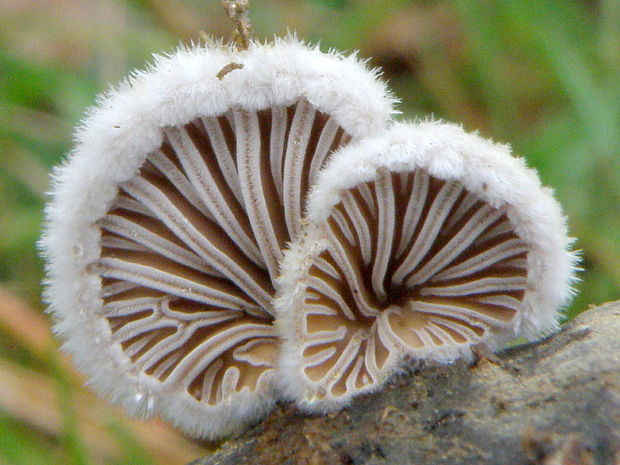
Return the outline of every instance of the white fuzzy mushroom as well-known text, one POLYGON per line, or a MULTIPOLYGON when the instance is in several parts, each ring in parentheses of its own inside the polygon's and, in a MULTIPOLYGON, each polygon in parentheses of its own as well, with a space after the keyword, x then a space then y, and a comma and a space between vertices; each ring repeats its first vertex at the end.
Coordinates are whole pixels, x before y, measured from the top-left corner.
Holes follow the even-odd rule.
POLYGON ((511 156, 508 147, 492 143, 451 124, 426 122, 418 124, 397 124, 381 136, 353 143, 337 152, 321 174, 308 202, 308 229, 285 255, 280 282, 281 294, 276 302, 278 324, 284 339, 280 357, 280 389, 306 411, 329 411, 347 404, 354 395, 375 390, 410 357, 448 363, 460 357, 470 358, 472 345, 484 343, 494 349, 518 335, 534 338, 557 328, 560 307, 570 299, 576 259, 567 236, 565 220, 549 189, 542 187, 535 171, 528 169, 522 159, 511 156))
POLYGON ((290 38, 263 45, 254 43, 245 52, 215 43, 180 50, 169 56, 157 58, 150 70, 134 73, 130 79, 102 97, 80 125, 75 148, 64 165, 57 169, 42 246, 47 259, 48 287, 46 297, 56 321, 55 330, 81 370, 89 375, 92 388, 134 414, 147 417, 157 413, 191 435, 216 439, 262 416, 274 403, 272 383, 279 342, 275 327, 272 301, 283 248, 300 231, 307 192, 330 153, 353 138, 375 134, 383 128, 392 111, 393 100, 375 73, 353 56, 325 53, 290 38))

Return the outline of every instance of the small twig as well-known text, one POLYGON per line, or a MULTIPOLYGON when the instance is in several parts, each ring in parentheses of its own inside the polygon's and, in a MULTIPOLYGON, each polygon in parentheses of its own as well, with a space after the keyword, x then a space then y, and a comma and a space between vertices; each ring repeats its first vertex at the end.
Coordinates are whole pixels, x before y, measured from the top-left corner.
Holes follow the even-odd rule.
POLYGON ((220 80, 221 80, 228 74, 232 71, 236 69, 241 69, 243 68, 243 64, 232 62, 223 67, 217 74, 216 77, 220 80))
POLYGON ((234 34, 233 39, 239 50, 247 50, 250 43, 252 28, 249 17, 249 0, 222 0, 222 4, 227 13, 227 14, 235 26, 236 30, 234 34))

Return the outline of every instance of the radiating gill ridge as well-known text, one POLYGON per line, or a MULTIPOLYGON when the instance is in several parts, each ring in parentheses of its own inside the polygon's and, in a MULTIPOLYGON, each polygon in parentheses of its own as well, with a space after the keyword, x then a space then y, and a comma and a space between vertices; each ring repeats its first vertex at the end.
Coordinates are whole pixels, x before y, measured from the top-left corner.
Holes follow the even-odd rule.
POLYGON ((343 398, 382 382, 395 362, 404 354, 459 354, 458 349, 484 340, 490 331, 505 329, 521 308, 527 280, 527 245, 516 234, 504 208, 494 208, 456 181, 446 181, 435 178, 420 168, 412 172, 394 173, 381 168, 374 181, 363 183, 341 193, 340 200, 333 208, 324 228, 329 246, 312 259, 301 310, 303 334, 301 344, 303 372, 318 397, 343 398))
POLYGON ((330 153, 349 140, 349 135, 329 116, 320 112, 303 98, 293 105, 257 111, 234 110, 220 116, 199 118, 183 126, 166 128, 163 145, 148 155, 138 175, 122 184, 111 208, 100 221, 102 253, 95 267, 102 279, 103 306, 99 315, 109 323, 113 342, 119 345, 130 361, 134 374, 145 373, 173 391, 186 391, 198 401, 214 405, 231 401, 236 393, 266 391, 277 355, 278 339, 273 326, 272 298, 283 247, 299 233, 306 194, 330 153))

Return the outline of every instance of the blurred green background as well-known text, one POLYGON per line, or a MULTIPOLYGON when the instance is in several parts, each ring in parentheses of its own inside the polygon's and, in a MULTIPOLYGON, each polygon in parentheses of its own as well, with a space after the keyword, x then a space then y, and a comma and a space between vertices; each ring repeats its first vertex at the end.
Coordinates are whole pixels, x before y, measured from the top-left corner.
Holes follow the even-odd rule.
MULTIPOLYGON (((620 0, 252 0, 251 15, 257 38, 269 38, 293 29, 302 38, 344 51, 358 50, 372 65, 382 67, 391 87, 402 100, 403 119, 432 116, 456 122, 502 142, 508 142, 538 170, 545 184, 553 187, 569 219, 569 227, 583 258, 579 293, 565 315, 569 318, 591 305, 620 297, 620 0)), ((36 251, 50 171, 71 147, 72 129, 95 96, 136 67, 143 67, 152 53, 171 51, 182 41, 198 40, 201 29, 213 36, 230 37, 231 27, 218 0, 1 0, 0 13, 0 464, 183 464, 205 451, 160 423, 131 421, 81 388, 82 380, 53 344, 41 301, 42 262, 36 251)))

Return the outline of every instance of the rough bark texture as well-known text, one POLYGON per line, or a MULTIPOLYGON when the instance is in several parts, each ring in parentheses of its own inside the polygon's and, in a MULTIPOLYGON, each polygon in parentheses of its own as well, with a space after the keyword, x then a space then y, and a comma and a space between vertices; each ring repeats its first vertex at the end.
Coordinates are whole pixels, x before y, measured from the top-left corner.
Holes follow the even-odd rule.
POLYGON ((620 464, 620 301, 588 310, 553 336, 540 342, 505 350, 496 357, 482 358, 472 367, 460 362, 451 366, 427 366, 401 376, 380 393, 359 397, 347 408, 336 414, 310 417, 299 413, 289 406, 280 407, 266 420, 241 436, 224 443, 218 451, 190 465, 259 465, 432 464, 565 465, 620 464))

